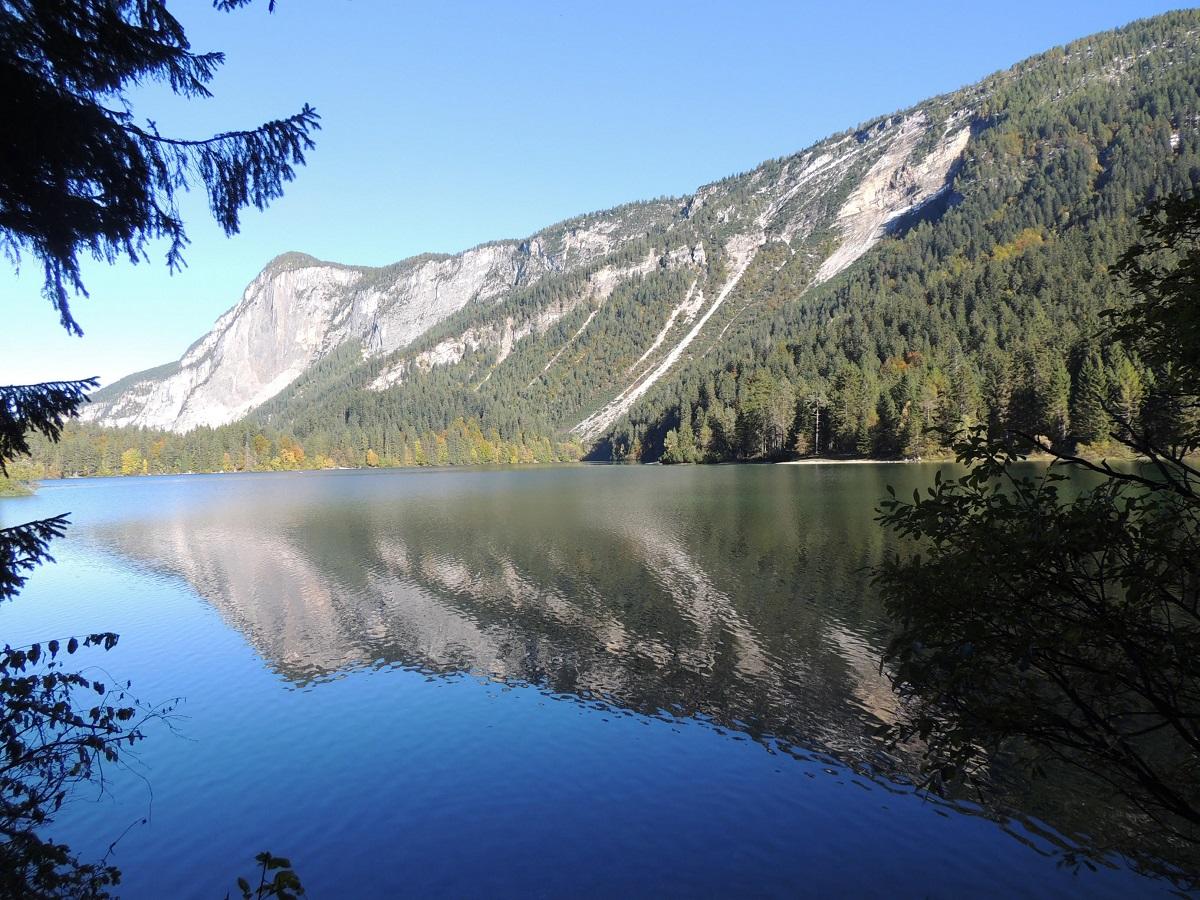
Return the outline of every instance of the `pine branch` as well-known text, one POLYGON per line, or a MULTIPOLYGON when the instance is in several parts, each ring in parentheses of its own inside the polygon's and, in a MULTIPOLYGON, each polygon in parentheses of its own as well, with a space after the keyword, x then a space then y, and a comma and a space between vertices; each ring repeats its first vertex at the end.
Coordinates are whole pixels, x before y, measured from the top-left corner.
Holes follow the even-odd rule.
POLYGON ((27 582, 27 573, 43 562, 54 561, 48 550, 51 540, 64 535, 69 520, 67 513, 46 519, 32 521, 21 525, 0 529, 0 600, 12 599, 27 582))
MULTIPOLYGON (((83 333, 70 309, 71 294, 87 296, 79 265, 83 253, 105 262, 146 260, 149 242, 167 239, 166 261, 172 270, 182 265, 187 236, 177 206, 177 195, 197 182, 206 188, 212 212, 228 235, 238 231, 240 210, 249 205, 261 209, 278 197, 314 145, 311 134, 319 128, 317 112, 307 105, 297 114, 249 130, 225 132, 206 139, 190 140, 160 134, 155 126, 135 127, 127 89, 152 81, 162 82, 181 97, 204 97, 224 55, 192 52, 183 26, 167 10, 165 0, 64 0, 52 4, 12 1, 0 4, 0 118, 6 125, 0 133, 0 248, 16 263, 24 250, 36 258, 44 268, 44 292, 68 333, 83 333)), ((225 11, 247 4, 241 0, 218 0, 215 8, 225 11)))
POLYGON ((19 455, 30 455, 30 449, 27 440, 27 432, 38 432, 52 441, 57 441, 61 433, 65 420, 78 416, 78 407, 87 400, 87 392, 99 385, 98 378, 92 377, 87 379, 0 387, 0 473, 7 474, 6 462, 19 455))

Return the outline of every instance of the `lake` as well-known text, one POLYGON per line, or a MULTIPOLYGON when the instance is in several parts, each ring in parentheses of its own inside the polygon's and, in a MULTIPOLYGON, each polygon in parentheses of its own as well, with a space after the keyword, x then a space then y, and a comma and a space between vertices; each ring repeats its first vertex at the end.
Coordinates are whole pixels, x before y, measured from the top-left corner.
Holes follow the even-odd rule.
POLYGON ((1167 894, 1167 887, 1119 864, 1092 871, 1061 866, 1056 831, 1104 814, 1103 803, 1044 784, 1032 785, 1013 819, 922 798, 899 782, 868 773, 880 754, 871 730, 899 712, 877 660, 888 633, 867 572, 888 545, 872 511, 890 482, 903 494, 932 481, 934 465, 705 466, 701 467, 572 466, 550 468, 308 472, 45 482, 34 497, 0 500, 3 525, 70 510, 73 526, 19 598, 0 609, 10 644, 103 630, 122 634, 115 651, 75 656, 132 687, 145 703, 183 698, 170 728, 158 725, 106 777, 105 792, 86 791, 65 807, 50 833, 92 859, 120 837, 110 859, 123 869, 122 897, 224 897, 262 848, 291 859, 311 896, 817 895, 864 896, 1127 896, 1167 894))

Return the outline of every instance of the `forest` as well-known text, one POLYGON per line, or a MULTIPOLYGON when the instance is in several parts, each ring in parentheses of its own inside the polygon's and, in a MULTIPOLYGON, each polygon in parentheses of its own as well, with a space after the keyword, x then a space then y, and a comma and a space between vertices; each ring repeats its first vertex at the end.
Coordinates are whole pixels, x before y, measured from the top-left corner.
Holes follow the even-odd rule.
MULTIPOLYGON (((755 294, 747 323, 644 402, 614 430, 604 450, 619 458, 695 461, 811 454, 891 458, 941 452, 945 433, 985 422, 994 435, 1010 429, 1043 436, 1055 446, 1099 455, 1110 449, 1112 427, 1104 408, 1111 402, 1136 421, 1149 376, 1143 365, 1119 346, 1098 343, 1105 311, 1126 305, 1127 289, 1108 269, 1136 236, 1135 218, 1147 203, 1200 185, 1200 72, 1185 66, 1150 72, 1124 92, 1098 77, 1073 90, 1069 66, 1035 66, 990 93, 979 112, 972 141, 946 206, 891 237, 837 280, 799 295, 808 277, 804 260, 793 257, 742 289, 755 294)), ((1125 31, 1088 42, 1098 60, 1107 56, 1105 43, 1128 37, 1125 31)))
MULTIPOLYGON (((821 457, 927 458, 945 453, 950 434, 983 423, 994 436, 1011 430, 1041 437, 1055 448, 1097 456, 1113 450, 1108 406, 1137 421, 1152 378, 1136 355, 1098 339, 1107 311, 1127 304, 1127 289, 1108 269, 1136 236, 1136 216, 1150 202, 1200 185, 1200 70, 1158 50, 1184 38, 1195 12, 1141 22, 1034 58, 977 86, 924 104, 931 118, 964 105, 972 109, 971 140, 943 198, 893 225, 891 234, 846 272, 824 284, 813 284, 814 259, 776 239, 763 247, 734 291, 719 335, 704 333, 674 369, 592 445, 568 430, 612 394, 622 372, 644 350, 668 309, 689 290, 686 274, 659 268, 620 286, 606 303, 577 308, 544 333, 529 335, 506 360, 480 348, 454 364, 410 369, 402 387, 369 389, 380 368, 347 344, 324 359, 273 400, 235 424, 178 434, 73 423, 58 446, 39 441, 24 477, 306 468, 551 462, 580 459, 676 463, 821 457), (564 365, 542 368, 554 348, 570 350, 564 365), (588 334, 570 342, 590 314, 588 334)), ((649 253, 665 254, 683 238, 704 245, 708 278, 722 277, 721 226, 707 208, 663 222, 662 199, 646 206, 645 234, 605 265, 627 264, 649 253)), ((535 315, 577 293, 585 273, 537 282, 488 313, 494 323, 535 315)), ((754 210, 746 175, 720 184, 733 204, 754 210)), ((469 309, 413 344, 418 351, 467 324, 469 309)))

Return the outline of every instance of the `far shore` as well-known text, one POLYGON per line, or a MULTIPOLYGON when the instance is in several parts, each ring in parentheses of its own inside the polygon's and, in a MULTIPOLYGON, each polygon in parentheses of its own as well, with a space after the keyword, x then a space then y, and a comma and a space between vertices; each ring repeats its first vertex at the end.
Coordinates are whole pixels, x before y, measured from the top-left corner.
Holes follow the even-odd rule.
POLYGON ((802 459, 778 461, 776 465, 857 465, 942 463, 953 462, 953 458, 908 459, 838 458, 802 458, 802 459))
MULTIPOLYGON (((477 471, 582 466, 661 466, 660 462, 646 463, 576 460, 549 463, 487 464, 474 464, 455 466, 404 466, 358 467, 336 466, 319 469, 301 468, 281 470, 265 470, 137 473, 129 475, 107 474, 47 476, 26 480, 0 480, 0 500, 21 498, 31 496, 41 482, 89 480, 100 478, 173 478, 195 476, 291 473, 333 471, 385 472, 390 471, 438 471, 442 470, 477 471)), ((954 465, 958 462, 951 456, 929 456, 929 457, 889 459, 871 458, 810 457, 773 461, 761 460, 725 461, 713 463, 687 465, 738 466, 775 465, 795 466, 848 465, 954 465)), ((1090 456, 1085 458, 1098 462, 1125 463, 1145 462, 1146 460, 1090 456)), ((1025 462, 1047 464, 1054 462, 1055 458, 1048 454, 1036 454, 1025 458, 1025 462)))

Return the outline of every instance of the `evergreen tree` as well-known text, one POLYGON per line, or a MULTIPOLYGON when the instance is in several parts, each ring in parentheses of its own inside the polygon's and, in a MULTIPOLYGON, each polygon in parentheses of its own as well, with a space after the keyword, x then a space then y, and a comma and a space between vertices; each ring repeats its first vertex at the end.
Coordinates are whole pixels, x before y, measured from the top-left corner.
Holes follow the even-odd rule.
POLYGON ((1121 353, 1111 380, 1111 397, 1113 416, 1125 423, 1134 423, 1139 420, 1144 391, 1142 377, 1137 368, 1126 354, 1121 353))
POLYGON ((1013 390, 1010 365, 1006 357, 993 347, 985 355, 983 361, 983 401, 987 410, 987 431, 989 436, 994 438, 1002 436, 1010 427, 1013 390))
POLYGON ((1093 351, 1086 355, 1077 379, 1072 409, 1073 432, 1080 442, 1089 445, 1099 445, 1107 441, 1112 430, 1113 424, 1105 409, 1109 391, 1108 381, 1099 354, 1093 351))
MULTIPOLYGON (((56 2, 0 2, 0 186, 0 246, 14 263, 26 251, 42 265, 45 291, 67 332, 82 333, 71 311, 68 291, 84 292, 78 256, 85 252, 105 261, 144 259, 147 242, 166 237, 168 265, 180 266, 187 237, 176 204, 177 194, 192 183, 205 187, 212 212, 227 235, 238 231, 240 211, 250 204, 260 209, 278 197, 311 146, 318 116, 309 106, 287 119, 196 141, 162 135, 152 122, 137 122, 127 89, 154 81, 183 97, 203 97, 223 58, 219 53, 193 53, 183 29, 161 0, 60 0, 56 2)), ((64 668, 64 658, 93 645, 109 651, 118 641, 113 633, 55 639, 0 651, 0 739, 4 750, 0 773, 0 890, 4 896, 101 896, 120 876, 112 865, 83 863, 44 833, 72 786, 93 779, 102 763, 117 762, 121 746, 139 740, 144 719, 170 710, 132 707, 123 691, 64 668)), ((29 433, 53 445, 96 380, 0 387, 0 469, 30 450, 29 433)), ((49 559, 49 542, 65 532, 66 515, 0 529, 0 601, 14 597, 32 568, 49 559)), ((144 469, 141 447, 119 446, 108 434, 64 457, 66 470, 115 471, 144 469)), ((219 0, 218 8, 229 9, 248 0, 219 0)), ((192 465, 185 455, 164 465, 192 465)))
POLYGON ((899 455, 901 451, 901 418, 891 392, 885 391, 877 402, 877 422, 873 444, 873 451, 876 456, 886 459, 899 455))

